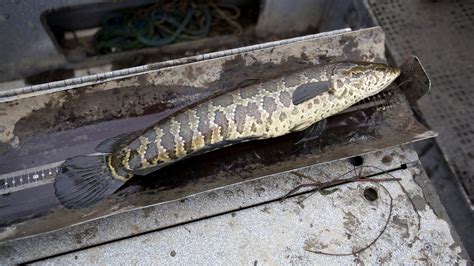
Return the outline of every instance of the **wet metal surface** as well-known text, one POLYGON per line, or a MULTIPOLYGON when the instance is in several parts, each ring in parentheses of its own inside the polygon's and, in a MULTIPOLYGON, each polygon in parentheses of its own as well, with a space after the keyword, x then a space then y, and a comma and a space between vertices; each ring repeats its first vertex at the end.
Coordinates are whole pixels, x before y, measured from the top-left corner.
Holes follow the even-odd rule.
MULTIPOLYGON (((92 153, 96 144, 106 138, 147 126, 160 117, 215 93, 237 87, 244 82, 255 79, 267 79, 316 64, 339 60, 384 61, 384 36, 379 27, 360 31, 341 34, 199 62, 171 67, 135 76, 87 86, 0 103, 0 164, 1 174, 59 161, 74 155, 92 153)), ((319 139, 295 145, 306 133, 293 134, 270 140, 246 143, 180 162, 163 169, 148 177, 136 179, 108 200, 91 209, 69 210, 60 207, 54 195, 52 183, 0 196, 0 223, 3 227, 0 236, 3 240, 29 236, 58 229, 126 211, 176 199, 225 186, 318 163, 334 160, 430 137, 435 135, 415 120, 404 95, 397 86, 393 85, 384 92, 386 96, 375 96, 369 104, 361 105, 329 119, 327 128, 319 139)))

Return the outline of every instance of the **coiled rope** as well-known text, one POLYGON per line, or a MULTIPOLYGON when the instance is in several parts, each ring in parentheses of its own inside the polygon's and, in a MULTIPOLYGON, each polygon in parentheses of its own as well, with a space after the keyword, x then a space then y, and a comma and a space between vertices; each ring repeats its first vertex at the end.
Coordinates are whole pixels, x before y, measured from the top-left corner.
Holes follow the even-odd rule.
POLYGON ((204 2, 200 1, 181 1, 177 0, 167 1, 166 0, 147 7, 117 12, 105 17, 102 23, 102 27, 94 36, 93 42, 95 50, 102 54, 113 53, 133 49, 148 47, 158 47, 177 42, 199 39, 208 36, 213 28, 217 29, 222 24, 221 21, 234 28, 233 34, 240 35, 244 31, 237 20, 240 15, 240 10, 237 6, 216 4, 210 0, 204 2))

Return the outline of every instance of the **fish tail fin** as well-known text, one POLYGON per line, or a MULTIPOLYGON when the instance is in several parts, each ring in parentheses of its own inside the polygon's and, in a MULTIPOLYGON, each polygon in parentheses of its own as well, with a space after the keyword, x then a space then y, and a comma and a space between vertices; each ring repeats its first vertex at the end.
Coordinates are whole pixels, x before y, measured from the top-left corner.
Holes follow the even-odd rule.
POLYGON ((114 178, 107 165, 107 155, 94 155, 92 156, 77 156, 66 160, 63 164, 60 171, 57 176, 54 184, 55 188, 55 194, 63 206, 75 209, 89 207, 113 194, 116 191, 125 183, 125 181, 114 178))

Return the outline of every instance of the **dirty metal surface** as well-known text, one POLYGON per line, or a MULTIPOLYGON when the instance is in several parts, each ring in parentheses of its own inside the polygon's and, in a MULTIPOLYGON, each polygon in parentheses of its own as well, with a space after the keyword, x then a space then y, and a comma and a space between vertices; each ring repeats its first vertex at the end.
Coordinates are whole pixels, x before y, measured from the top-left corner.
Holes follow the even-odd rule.
POLYGON ((431 87, 431 81, 427 75, 425 70, 418 57, 414 56, 410 56, 400 67, 402 72, 400 79, 405 80, 399 85, 405 95, 409 103, 414 106, 416 105, 419 99, 427 93, 428 93, 431 87))
MULTIPOLYGON (((333 35, 260 50, 161 69, 156 71, 64 91, 37 95, 0 103, 0 123, 3 127, 0 136, 0 174, 6 173, 57 162, 75 155, 93 153, 96 145, 104 139, 146 126, 179 108, 218 92, 237 87, 245 80, 269 78, 316 64, 341 60, 384 61, 384 35, 379 27, 358 31, 333 35)), ((60 207, 50 183, 0 196, 0 223, 2 227, 0 238, 5 240, 25 237, 59 229, 73 225, 218 188, 223 186, 318 163, 334 160, 430 137, 435 135, 415 120, 404 95, 397 86, 393 85, 385 91, 366 102, 330 119, 327 128, 320 138, 303 144, 295 145, 306 133, 293 134, 270 140, 241 144, 177 163, 145 178, 136 179, 112 197, 93 208, 73 211, 60 207)))
POLYGON ((465 0, 449 1, 379 1, 369 0, 369 6, 379 25, 383 27, 387 35, 387 46, 396 63, 400 63, 410 54, 418 55, 426 67, 432 82, 432 88, 428 96, 421 100, 418 104, 424 117, 433 129, 440 133, 436 140, 453 171, 458 177, 467 198, 473 209, 474 203, 474 104, 474 98, 473 87, 474 55, 472 51, 474 44, 473 34, 474 30, 474 2, 465 0))
POLYGON ((84 264, 129 263, 178 265, 183 263, 200 264, 216 263, 223 264, 294 264, 313 265, 317 263, 345 264, 354 263, 375 264, 388 263, 467 264, 466 254, 441 205, 418 161, 418 157, 410 145, 406 145, 369 153, 362 156, 362 175, 374 174, 373 178, 386 178, 392 176, 401 178, 401 182, 371 183, 354 183, 343 185, 331 194, 313 193, 306 189, 282 202, 278 199, 298 184, 313 182, 301 175, 323 182, 333 180, 349 172, 344 178, 352 176, 354 167, 347 159, 302 168, 293 172, 279 173, 197 194, 105 219, 98 220, 88 226, 78 225, 70 230, 8 243, 2 247, 3 255, 8 255, 8 262, 35 262, 39 264, 84 264), (374 189, 376 196, 365 197, 367 189, 374 189))

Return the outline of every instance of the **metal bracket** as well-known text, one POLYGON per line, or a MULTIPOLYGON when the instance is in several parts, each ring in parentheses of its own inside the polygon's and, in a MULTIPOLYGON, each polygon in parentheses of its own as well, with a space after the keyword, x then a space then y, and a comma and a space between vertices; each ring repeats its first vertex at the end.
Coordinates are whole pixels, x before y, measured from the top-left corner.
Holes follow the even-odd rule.
POLYGON ((417 56, 411 56, 400 66, 401 70, 401 74, 398 79, 399 85, 406 97, 410 105, 415 105, 418 100, 430 90, 431 86, 431 81, 428 76, 425 69, 417 56))

